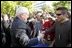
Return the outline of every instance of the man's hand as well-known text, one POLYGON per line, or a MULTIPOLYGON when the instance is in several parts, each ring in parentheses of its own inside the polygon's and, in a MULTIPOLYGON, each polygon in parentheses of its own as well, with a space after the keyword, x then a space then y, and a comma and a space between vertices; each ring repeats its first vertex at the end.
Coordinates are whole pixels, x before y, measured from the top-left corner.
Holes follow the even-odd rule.
POLYGON ((49 47, 53 47, 53 46, 55 42, 55 40, 53 40, 51 44, 50 43, 49 47))
POLYGON ((22 34, 20 37, 20 43, 23 45, 27 45, 29 41, 29 39, 27 35, 26 34, 22 34))
POLYGON ((71 47, 71 44, 68 44, 67 47, 71 47))
POLYGON ((2 33, 3 37, 2 39, 2 43, 5 44, 6 43, 6 39, 5 35, 6 37, 5 33, 2 33))
POLYGON ((5 44, 6 42, 6 38, 4 36, 2 39, 2 43, 5 44))
POLYGON ((38 36, 38 40, 45 38, 44 37, 44 35, 45 31, 40 31, 39 35, 38 36))

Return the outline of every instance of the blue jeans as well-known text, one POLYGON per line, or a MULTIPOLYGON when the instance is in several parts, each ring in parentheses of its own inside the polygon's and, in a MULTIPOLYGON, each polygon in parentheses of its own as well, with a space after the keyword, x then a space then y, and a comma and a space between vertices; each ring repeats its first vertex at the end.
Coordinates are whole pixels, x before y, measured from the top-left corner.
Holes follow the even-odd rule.
POLYGON ((48 44, 39 44, 37 45, 31 47, 48 47, 48 44))
POLYGON ((38 42, 38 38, 32 38, 29 42, 27 46, 29 47, 34 46, 43 42, 39 41, 38 42))

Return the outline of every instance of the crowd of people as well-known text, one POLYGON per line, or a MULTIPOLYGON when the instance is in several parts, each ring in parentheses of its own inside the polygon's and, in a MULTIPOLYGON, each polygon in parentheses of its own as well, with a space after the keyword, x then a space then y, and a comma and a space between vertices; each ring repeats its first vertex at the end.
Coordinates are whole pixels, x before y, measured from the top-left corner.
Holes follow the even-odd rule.
POLYGON ((39 11, 38 10, 32 18, 28 18, 30 17, 28 9, 25 7, 20 7, 16 9, 16 13, 14 19, 12 16, 11 18, 9 14, 5 15, 1 14, 1 46, 4 47, 71 47, 71 15, 68 11, 68 9, 64 7, 60 7, 55 10, 55 13, 39 11))

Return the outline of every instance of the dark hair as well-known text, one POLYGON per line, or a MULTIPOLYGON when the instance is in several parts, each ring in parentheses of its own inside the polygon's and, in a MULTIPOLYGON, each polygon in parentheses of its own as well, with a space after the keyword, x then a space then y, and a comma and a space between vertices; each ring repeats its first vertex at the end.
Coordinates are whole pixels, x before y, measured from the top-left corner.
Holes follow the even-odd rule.
POLYGON ((1 16, 4 20, 4 15, 2 14, 1 15, 1 16))
POLYGON ((10 18, 10 14, 7 14, 8 18, 10 18))
POLYGON ((65 7, 59 7, 55 10, 61 10, 66 11, 64 10, 68 11, 69 10, 65 7))

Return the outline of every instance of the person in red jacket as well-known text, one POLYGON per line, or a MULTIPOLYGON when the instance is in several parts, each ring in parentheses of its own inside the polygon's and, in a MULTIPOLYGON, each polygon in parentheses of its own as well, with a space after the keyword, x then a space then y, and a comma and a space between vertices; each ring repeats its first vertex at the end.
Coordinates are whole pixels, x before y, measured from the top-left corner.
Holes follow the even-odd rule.
MULTIPOLYGON (((47 18, 49 19, 44 20, 43 29, 42 28, 43 31, 47 29, 52 27, 54 23, 54 20, 50 17, 47 18)), ((44 39, 48 40, 53 41, 55 35, 54 31, 50 31, 52 32, 45 32, 44 39)))

